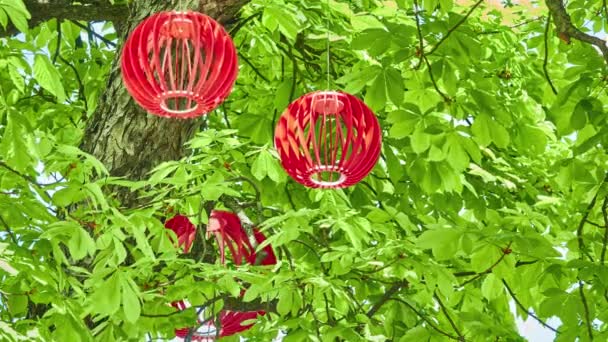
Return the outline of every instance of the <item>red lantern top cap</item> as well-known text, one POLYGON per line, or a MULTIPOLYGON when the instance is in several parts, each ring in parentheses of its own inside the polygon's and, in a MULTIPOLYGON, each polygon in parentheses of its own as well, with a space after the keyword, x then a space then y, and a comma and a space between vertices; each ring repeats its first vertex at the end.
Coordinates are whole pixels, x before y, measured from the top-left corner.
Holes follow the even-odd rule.
POLYGON ((319 91, 306 94, 291 103, 279 119, 275 132, 275 146, 279 153, 283 167, 290 176, 303 185, 314 188, 342 188, 354 185, 369 174, 379 158, 381 147, 381 131, 376 115, 360 100, 351 94, 335 91, 319 91))
POLYGON ((178 118, 191 118, 206 114, 216 108, 229 94, 235 82, 238 70, 238 64, 235 46, 223 27, 211 18, 201 13, 189 11, 158 12, 140 23, 128 38, 122 52, 121 69, 125 86, 136 102, 150 113, 160 116, 178 118))

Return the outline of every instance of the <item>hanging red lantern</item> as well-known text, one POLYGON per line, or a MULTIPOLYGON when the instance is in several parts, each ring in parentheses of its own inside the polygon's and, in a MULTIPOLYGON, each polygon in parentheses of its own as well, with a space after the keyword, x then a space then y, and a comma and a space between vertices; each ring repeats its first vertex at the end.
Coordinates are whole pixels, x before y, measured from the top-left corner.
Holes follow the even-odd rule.
POLYGON ((175 233, 178 239, 177 245, 183 248, 184 253, 188 253, 190 250, 195 238, 196 232, 196 228, 186 216, 181 215, 177 215, 170 219, 165 222, 165 228, 170 229, 175 233))
MULTIPOLYGON (((207 233, 215 235, 220 253, 220 262, 225 265, 225 245, 228 245, 234 265, 240 265, 244 261, 250 264, 255 264, 257 260, 260 265, 271 265, 276 264, 277 260, 272 247, 269 245, 263 248, 265 255, 259 260, 254 248, 237 215, 230 212, 215 210, 211 212, 207 228, 207 233)), ((226 310, 222 310, 219 315, 220 325, 219 337, 226 337, 246 330, 253 326, 253 324, 243 325, 242 323, 256 318, 259 315, 265 315, 265 311, 261 310, 257 311, 238 312, 226 310)), ((192 334, 192 341, 212 341, 216 335, 216 328, 214 322, 211 320, 203 325, 197 331, 192 334)), ((267 239, 262 232, 254 228, 254 238, 259 245, 267 239)), ((189 333, 190 328, 182 328, 175 331, 177 337, 185 338, 189 333)), ((180 310, 184 310, 189 306, 185 301, 173 302, 171 305, 180 310)), ((202 322, 204 318, 199 318, 199 323, 202 322)))
POLYGON ((216 108, 229 94, 235 82, 238 70, 236 49, 230 37, 221 25, 209 17, 201 13, 189 11, 185 12, 177 12, 173 11, 154 14, 139 24, 128 38, 123 48, 121 68, 125 86, 136 102, 150 113, 163 117, 190 118, 206 114, 216 108))
POLYGON ((376 116, 362 101, 350 94, 333 91, 317 91, 302 96, 290 104, 280 118, 275 130, 275 146, 278 151, 283 167, 294 180, 308 187, 315 188, 343 188, 356 184, 369 174, 378 160, 381 150, 381 130, 376 116))

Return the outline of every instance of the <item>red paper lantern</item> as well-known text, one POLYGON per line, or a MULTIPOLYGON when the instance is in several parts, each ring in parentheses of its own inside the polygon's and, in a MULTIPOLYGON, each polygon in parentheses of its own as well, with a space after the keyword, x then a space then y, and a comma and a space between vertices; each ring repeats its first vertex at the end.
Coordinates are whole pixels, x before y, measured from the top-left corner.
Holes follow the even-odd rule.
POLYGON ((236 79, 238 68, 236 49, 230 37, 221 25, 206 15, 196 12, 177 12, 173 11, 154 14, 139 24, 128 38, 123 49, 121 68, 125 86, 136 102, 150 113, 163 117, 190 118, 206 114, 217 107, 229 94, 236 79))
POLYGON ((332 91, 318 91, 304 95, 291 103, 279 119, 275 132, 275 146, 278 151, 283 167, 294 180, 308 187, 315 188, 343 188, 356 184, 369 174, 378 160, 381 149, 381 130, 376 116, 361 100, 350 94, 332 91))
POLYGON ((177 245, 183 248, 184 253, 188 253, 190 250, 195 238, 196 232, 196 228, 186 216, 180 215, 176 215, 176 216, 166 221, 165 228, 170 229, 176 233, 178 239, 177 245))
MULTIPOLYGON (((220 251, 220 262, 225 265, 225 245, 228 245, 234 264, 241 265, 243 260, 250 264, 254 264, 258 257, 237 215, 230 212, 214 210, 211 213, 207 227, 207 233, 215 235, 220 251)), ((265 315, 265 311, 261 310, 257 311, 240 312, 224 310, 219 313, 220 327, 219 337, 226 337, 248 329, 254 324, 242 325, 243 322, 254 319, 259 315, 265 315)), ((214 321, 210 321, 202 325, 201 332, 195 332, 192 337, 192 341, 213 341, 216 334, 214 321)), ((277 260, 272 247, 269 245, 263 248, 265 254, 260 263, 262 265, 269 265, 276 264, 277 260)), ((263 243, 266 238, 259 230, 253 229, 254 237, 258 244, 263 243)), ((190 328, 182 328, 175 331, 177 337, 185 338, 188 335, 190 328)), ((171 305, 180 310, 184 310, 189 306, 183 301, 173 302, 171 305)))

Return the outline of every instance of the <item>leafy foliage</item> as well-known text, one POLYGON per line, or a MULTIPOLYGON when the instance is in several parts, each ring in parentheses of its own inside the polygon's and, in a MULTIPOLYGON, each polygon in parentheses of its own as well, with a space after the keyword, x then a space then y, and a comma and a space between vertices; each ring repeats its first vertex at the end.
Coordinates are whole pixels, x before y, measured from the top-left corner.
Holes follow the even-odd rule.
MULTIPOLYGON (((556 332, 557 341, 608 340, 608 269, 605 264, 608 237, 607 72, 601 53, 579 40, 568 44, 557 38, 544 4, 506 6, 462 0, 333 1, 253 0, 243 8, 231 32, 239 52, 241 69, 235 90, 226 102, 207 118, 207 125, 187 145, 191 153, 184 159, 158 165, 144 182, 112 177, 103 164, 78 148, 86 123, 100 101, 116 51, 116 35, 111 24, 94 24, 103 41, 73 22, 52 19, 28 30, 26 20, 29 16, 21 1, 0 1, 0 25, 12 24, 23 33, 0 42, 0 340, 108 341, 173 336, 173 329, 196 324, 195 308, 179 312, 167 304, 185 298, 195 307, 206 306, 208 316, 240 300, 241 288, 246 288, 241 305, 271 310, 244 337, 267 342, 283 331, 285 341, 318 340, 376 341, 523 340, 516 329, 515 316, 532 317, 556 332), (384 134, 382 158, 370 176, 354 188, 336 191, 307 190, 286 177, 271 146, 274 123, 287 104, 301 94, 326 87, 346 90, 363 98, 379 117, 384 134), (209 209, 241 207, 268 237, 280 260, 276 267, 220 267, 212 239, 203 235, 209 209), (174 213, 186 214, 201 231, 191 253, 182 255, 161 222, 174 213), (136 208, 124 208, 113 195, 124 190, 137 192, 142 199, 136 208), (559 327, 545 324, 549 317, 559 317, 559 327)), ((570 0, 567 7, 573 24, 591 34, 605 35, 608 11, 600 2, 570 0)))

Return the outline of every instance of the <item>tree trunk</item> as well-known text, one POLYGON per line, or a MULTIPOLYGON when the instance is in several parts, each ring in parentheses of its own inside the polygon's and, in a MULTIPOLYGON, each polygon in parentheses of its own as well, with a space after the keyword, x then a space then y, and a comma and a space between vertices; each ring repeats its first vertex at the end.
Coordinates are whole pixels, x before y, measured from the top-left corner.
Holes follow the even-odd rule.
MULTIPOLYGON (((134 102, 123 85, 120 70, 121 43, 114 59, 110 73, 106 90, 102 95, 97 110, 88 121, 81 149, 93 155, 102 162, 113 176, 122 176, 132 180, 143 180, 149 171, 155 166, 164 161, 179 159, 184 156, 185 144, 205 123, 205 117, 187 120, 161 118, 148 114, 134 102)), ((172 2, 184 4, 180 7, 198 10, 216 19, 223 24, 232 23, 239 10, 248 0, 180 0, 172 2)), ((157 11, 176 9, 177 6, 166 0, 137 0, 130 7, 131 12, 121 29, 121 41, 124 42, 129 33, 143 20, 157 11)), ((123 205, 129 206, 134 198, 126 193, 119 193, 119 199, 123 200, 123 205)))

